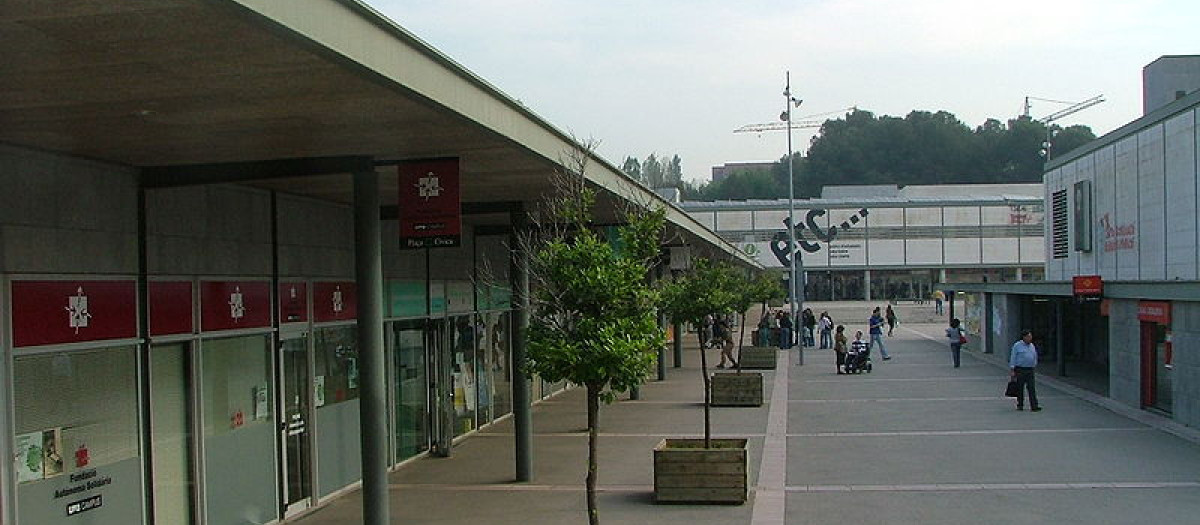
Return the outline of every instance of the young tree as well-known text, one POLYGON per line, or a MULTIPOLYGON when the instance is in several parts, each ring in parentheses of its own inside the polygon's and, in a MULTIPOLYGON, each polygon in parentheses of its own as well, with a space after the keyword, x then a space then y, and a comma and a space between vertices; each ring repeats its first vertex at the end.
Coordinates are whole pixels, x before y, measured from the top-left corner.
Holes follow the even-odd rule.
MULTIPOLYGON (((596 193, 584 185, 582 178, 592 148, 588 143, 565 162, 573 172, 562 174, 561 196, 551 204, 539 249, 533 249, 528 275, 536 286, 527 338, 528 369, 548 381, 568 381, 586 388, 588 428, 589 432, 586 489, 589 524, 599 524, 596 500, 598 427, 600 402, 611 403, 617 394, 640 384, 648 375, 666 338, 657 322, 657 291, 648 284, 647 273, 658 256, 666 211, 637 208, 627 209, 618 239, 607 239, 589 224, 596 193)), ((523 242, 525 249, 534 247, 535 241, 523 242)))
MULTIPOLYGON (((738 288, 743 283, 733 268, 726 263, 714 262, 704 259, 696 259, 692 270, 665 284, 662 290, 662 308, 673 323, 690 323, 697 326, 701 325, 705 316, 709 314, 720 314, 732 311, 740 299, 738 288)), ((710 405, 710 380, 707 368, 707 358, 702 340, 700 347, 701 359, 701 367, 704 385, 704 447, 709 448, 711 440, 710 405)))

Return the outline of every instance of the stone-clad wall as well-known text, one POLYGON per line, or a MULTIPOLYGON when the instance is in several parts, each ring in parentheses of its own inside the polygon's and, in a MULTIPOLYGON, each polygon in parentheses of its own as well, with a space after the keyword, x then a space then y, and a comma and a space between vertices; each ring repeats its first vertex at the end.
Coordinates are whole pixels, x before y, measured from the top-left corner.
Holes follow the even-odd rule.
POLYGON ((1109 355, 1109 397, 1121 403, 1135 407, 1140 407, 1141 400, 1140 393, 1141 380, 1140 375, 1140 323, 1137 317, 1137 300, 1117 300, 1113 299, 1110 304, 1109 312, 1110 324, 1109 355))
POLYGON ((1174 371, 1174 405, 1173 410, 1176 421, 1194 427, 1200 428, 1200 357, 1197 353, 1200 348, 1200 302, 1172 302, 1172 331, 1174 371))
POLYGON ((137 273, 137 184, 134 170, 113 165, 0 145, 0 213, 0 271, 8 273, 75 273, 132 275, 137 273))
POLYGON ((152 275, 184 275, 246 277, 270 276, 272 271, 270 197, 268 192, 230 185, 217 185, 153 190, 147 192, 148 272, 152 275))

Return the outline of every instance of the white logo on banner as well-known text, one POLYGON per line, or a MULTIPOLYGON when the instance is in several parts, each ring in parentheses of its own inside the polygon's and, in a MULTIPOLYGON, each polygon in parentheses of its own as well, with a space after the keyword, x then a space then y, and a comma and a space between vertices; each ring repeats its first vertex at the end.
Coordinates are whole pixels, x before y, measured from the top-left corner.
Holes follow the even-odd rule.
POLYGON ((231 308, 231 316, 236 322, 245 315, 245 309, 243 295, 240 291, 240 287, 236 287, 234 292, 231 294, 229 304, 231 308))
POLYGON ((429 172, 426 176, 419 179, 416 185, 420 197, 422 197, 428 200, 432 197, 438 197, 443 188, 440 185, 439 179, 433 172, 429 172))
POLYGON ((89 324, 89 320, 92 316, 88 310, 88 298, 84 293, 82 287, 77 288, 77 295, 68 297, 68 305, 65 309, 68 311, 69 319, 69 327, 74 328, 77 335, 80 328, 86 328, 89 324))
POLYGON ((343 312, 344 308, 344 304, 342 291, 338 285, 333 293, 333 310, 335 313, 339 313, 343 312))

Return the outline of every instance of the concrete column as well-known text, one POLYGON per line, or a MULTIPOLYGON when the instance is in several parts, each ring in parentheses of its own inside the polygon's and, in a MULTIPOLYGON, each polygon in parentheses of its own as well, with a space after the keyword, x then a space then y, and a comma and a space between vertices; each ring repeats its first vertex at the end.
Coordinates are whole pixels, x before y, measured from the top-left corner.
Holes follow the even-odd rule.
POLYGON ((515 462, 516 481, 521 482, 531 481, 533 470, 531 402, 530 377, 523 371, 526 365, 526 337, 530 320, 529 254, 525 250, 527 243, 519 242, 528 231, 526 218, 523 212, 515 212, 512 219, 515 231, 513 238, 512 271, 515 305, 511 342, 513 371, 512 380, 515 462))
POLYGON ((939 269, 939 283, 945 283, 947 280, 947 273, 945 268, 941 268, 943 269, 939 269))
MULTIPOLYGON (((657 379, 661 381, 666 379, 667 358, 666 351, 666 344, 660 346, 657 357, 657 379)), ((658 316, 658 326, 664 331, 667 325, 667 320, 664 314, 660 313, 658 316)))
POLYGON ((673 325, 674 334, 673 349, 673 366, 676 368, 682 368, 683 344, 683 336, 684 338, 683 326, 680 322, 673 325))
POLYGON ((1000 336, 996 332, 993 322, 995 318, 994 310, 994 300, 993 293, 984 293, 984 314, 985 318, 982 324, 985 327, 984 334, 980 334, 984 337, 983 353, 988 354, 994 353, 995 345, 995 339, 1000 336))
POLYGON ((383 321, 383 288, 380 225, 380 199, 377 176, 374 172, 354 173, 355 257, 355 277, 357 285, 357 332, 359 348, 361 452, 362 465, 363 525, 386 525, 390 524, 388 498, 387 467, 388 448, 386 423, 387 419, 383 321))
POLYGON ((871 300, 871 270, 864 270, 864 295, 863 300, 867 301, 871 300))
POLYGON ((1016 269, 1016 273, 1015 277, 1017 282, 1020 282, 1024 280, 1023 277, 1023 268, 1019 267, 1017 268, 1016 269))
POLYGON ((1055 342, 1057 359, 1056 363, 1057 373, 1060 377, 1066 377, 1065 348, 1064 319, 1064 313, 1063 300, 1055 297, 1054 302, 1055 328, 1055 342))

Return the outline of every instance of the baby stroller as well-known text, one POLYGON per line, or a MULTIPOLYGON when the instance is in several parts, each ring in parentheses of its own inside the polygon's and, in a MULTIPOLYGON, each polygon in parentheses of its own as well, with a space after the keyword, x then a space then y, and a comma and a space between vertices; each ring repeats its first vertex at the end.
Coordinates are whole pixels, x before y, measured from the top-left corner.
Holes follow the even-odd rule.
POLYGON ((872 369, 869 348, 868 344, 860 344, 862 341, 856 341, 850 347, 845 359, 844 369, 846 374, 860 373, 863 371, 870 373, 872 369))

